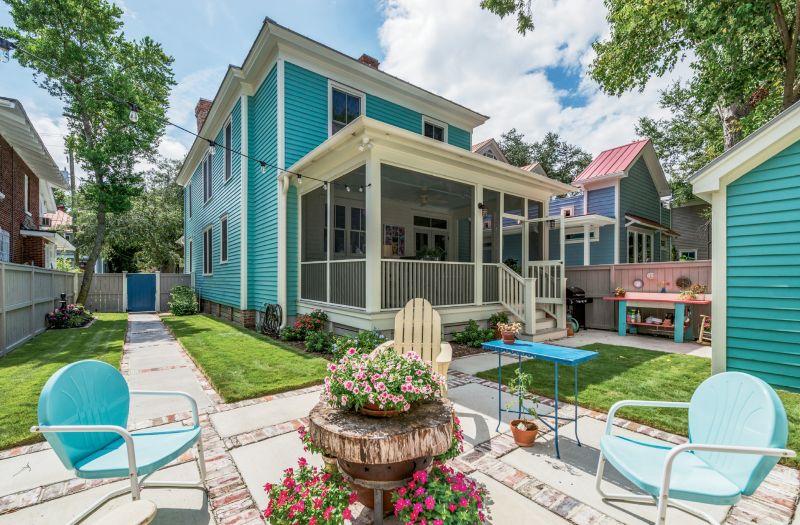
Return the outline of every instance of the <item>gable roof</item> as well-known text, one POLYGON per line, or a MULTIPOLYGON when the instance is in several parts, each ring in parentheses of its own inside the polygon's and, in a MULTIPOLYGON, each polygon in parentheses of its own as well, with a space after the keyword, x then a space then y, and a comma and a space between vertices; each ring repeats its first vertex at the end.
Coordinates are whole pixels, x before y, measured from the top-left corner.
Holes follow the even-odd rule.
POLYGON ((486 151, 491 151, 497 160, 506 163, 510 163, 497 142, 494 138, 490 138, 472 146, 471 151, 485 156, 486 151))
POLYGON ((690 178, 694 194, 711 203, 711 194, 742 176, 796 142, 800 140, 800 102, 796 102, 757 130, 702 168, 690 178))
POLYGON ((522 170, 542 175, 547 176, 547 174, 544 169, 539 162, 535 162, 521 167, 522 170))
POLYGON ((603 151, 575 178, 575 182, 583 181, 613 175, 621 174, 630 168, 649 141, 649 139, 644 139, 635 142, 603 151))

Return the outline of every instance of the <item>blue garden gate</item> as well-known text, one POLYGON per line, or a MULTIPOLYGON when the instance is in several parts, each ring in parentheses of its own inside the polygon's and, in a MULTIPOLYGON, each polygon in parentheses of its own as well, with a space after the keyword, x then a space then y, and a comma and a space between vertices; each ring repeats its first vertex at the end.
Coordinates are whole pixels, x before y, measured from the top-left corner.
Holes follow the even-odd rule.
POLYGON ((156 295, 156 275, 152 273, 127 273, 127 311, 132 312, 155 311, 156 295))

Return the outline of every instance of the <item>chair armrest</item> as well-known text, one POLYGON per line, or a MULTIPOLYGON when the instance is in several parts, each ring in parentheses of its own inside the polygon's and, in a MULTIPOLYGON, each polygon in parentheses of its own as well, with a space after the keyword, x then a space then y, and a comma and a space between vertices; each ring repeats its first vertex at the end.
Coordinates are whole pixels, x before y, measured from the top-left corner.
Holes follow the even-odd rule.
POLYGON ((131 390, 130 395, 151 396, 180 397, 187 399, 190 403, 193 416, 193 420, 195 427, 199 427, 199 414, 196 400, 190 394, 180 391, 164 391, 142 390, 131 390))
POLYGON ((450 363, 452 360, 452 348, 449 342, 442 342, 440 346, 441 348, 440 353, 436 359, 436 363, 450 363))
POLYGON ((49 426, 35 425, 30 428, 30 432, 39 433, 44 433, 48 432, 59 433, 114 433, 122 437, 126 444, 129 468, 129 472, 132 477, 135 477, 138 471, 136 466, 135 451, 132 435, 124 428, 114 425, 59 425, 49 426))
POLYGON ((675 408, 688 409, 691 403, 687 402, 653 401, 641 400, 623 400, 614 404, 608 412, 605 435, 611 435, 613 428, 613 422, 616 412, 623 407, 632 406, 644 407, 667 408, 675 408))
POLYGON ((686 443, 675 447, 667 454, 664 465, 660 490, 660 497, 666 497, 668 492, 673 462, 678 455, 684 452, 698 451, 731 453, 744 454, 790 458, 796 456, 795 451, 788 449, 767 448, 759 447, 749 447, 729 445, 721 445, 694 443, 686 443))

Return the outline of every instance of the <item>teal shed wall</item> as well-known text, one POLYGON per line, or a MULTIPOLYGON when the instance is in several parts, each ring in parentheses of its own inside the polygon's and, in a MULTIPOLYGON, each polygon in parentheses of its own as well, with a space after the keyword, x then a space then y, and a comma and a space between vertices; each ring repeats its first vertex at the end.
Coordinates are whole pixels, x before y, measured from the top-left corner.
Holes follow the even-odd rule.
MULTIPOLYGON (((663 225, 669 227, 670 223, 669 216, 669 211, 662 206, 655 184, 648 168, 643 158, 639 158, 630 169, 627 177, 623 177, 620 181, 620 216, 624 218, 624 213, 631 213, 658 222, 663 225)), ((620 263, 627 263, 627 231, 623 220, 620 224, 620 263)), ((655 231, 653 236, 654 246, 654 262, 661 262, 660 247, 660 233, 655 231)))
MULTIPOLYGON (((266 173, 262 174, 258 163, 250 159, 248 170, 249 189, 248 194, 248 309, 261 308, 264 303, 277 303, 277 186, 276 169, 267 167, 266 173)), ((249 157, 260 159, 273 165, 277 165, 277 70, 274 65, 255 94, 248 99, 248 145, 249 157)))
MULTIPOLYGON (((192 268, 195 274, 195 284, 204 299, 239 308, 240 298, 240 257, 241 221, 240 206, 241 184, 241 157, 235 154, 231 156, 231 177, 224 181, 224 150, 217 147, 217 152, 212 158, 212 197, 204 204, 202 164, 196 168, 190 180, 192 200, 192 217, 189 218, 188 199, 184 206, 185 228, 185 255, 188 259, 189 240, 192 240, 192 268), (208 276, 203 275, 203 231, 209 224, 212 228, 212 274, 208 276), (226 214, 228 218, 228 261, 224 263, 220 261, 221 249, 221 233, 220 218, 226 214)), ((234 146, 241 142, 241 107, 238 101, 231 112, 231 139, 234 146)), ((214 141, 223 145, 223 129, 219 129, 214 141)), ((186 190, 185 200, 190 194, 186 190)))
POLYGON ((779 153, 727 186, 727 249, 727 370, 751 373, 778 387, 800 392, 800 204, 800 141, 779 153))

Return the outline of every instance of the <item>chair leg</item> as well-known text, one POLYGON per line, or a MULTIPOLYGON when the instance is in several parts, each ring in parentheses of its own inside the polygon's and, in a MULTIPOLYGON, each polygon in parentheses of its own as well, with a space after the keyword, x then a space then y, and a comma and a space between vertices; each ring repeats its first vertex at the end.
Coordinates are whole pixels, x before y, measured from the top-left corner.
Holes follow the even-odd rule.
POLYGON ((666 519, 667 508, 669 504, 669 500, 668 496, 667 491, 662 490, 657 505, 657 515, 655 525, 665 525, 666 519))
POLYGON ((200 482, 205 488, 206 484, 206 468, 204 454, 204 448, 201 435, 197 442, 198 462, 199 471, 200 475, 200 482))
POLYGON ((130 481, 130 489, 132 500, 136 501, 140 499, 140 487, 138 477, 134 472, 129 475, 130 481))

